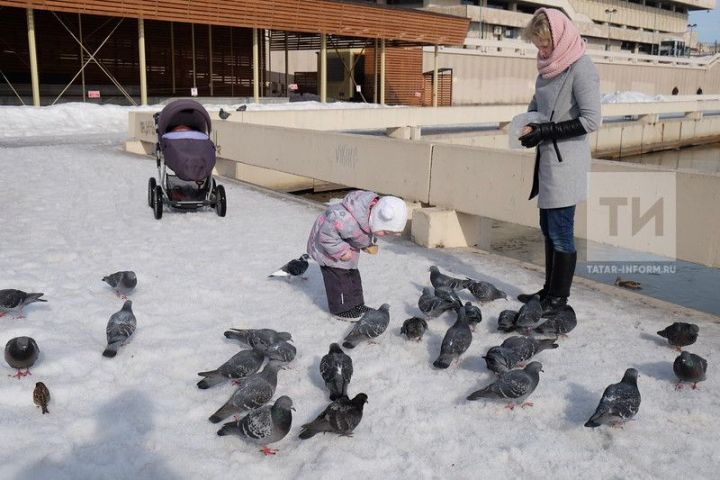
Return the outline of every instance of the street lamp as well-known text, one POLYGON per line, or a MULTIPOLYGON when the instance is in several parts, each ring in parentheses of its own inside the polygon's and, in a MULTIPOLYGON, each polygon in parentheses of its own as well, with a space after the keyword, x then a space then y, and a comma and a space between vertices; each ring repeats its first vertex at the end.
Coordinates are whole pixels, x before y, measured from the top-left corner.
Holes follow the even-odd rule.
POLYGON ((613 9, 605 9, 605 13, 609 16, 608 23, 608 36, 607 38, 608 42, 606 46, 606 50, 610 50, 610 40, 611 32, 610 34, 612 15, 618 12, 616 11, 619 11, 615 8, 611 8, 613 9))
POLYGON ((693 30, 696 26, 697 28, 697 23, 692 23, 694 24, 688 24, 689 32, 688 51, 688 57, 690 56, 690 52, 692 43, 692 38, 693 30))

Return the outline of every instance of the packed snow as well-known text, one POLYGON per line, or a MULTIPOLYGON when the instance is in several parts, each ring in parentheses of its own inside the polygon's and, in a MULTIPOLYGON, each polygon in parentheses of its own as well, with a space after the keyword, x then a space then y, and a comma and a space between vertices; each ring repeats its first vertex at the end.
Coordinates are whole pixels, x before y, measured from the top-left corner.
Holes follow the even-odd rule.
POLYGON ((1 287, 44 292, 48 303, 26 306, 24 320, 8 315, 0 318, 2 344, 19 335, 35 337, 42 352, 30 376, 17 380, 6 363, 0 391, 0 479, 211 479, 526 478, 649 479, 716 478, 720 455, 718 446, 720 325, 608 295, 582 285, 574 287, 571 300, 580 324, 557 348, 537 355, 544 369, 530 408, 507 410, 502 402, 466 401, 467 395, 493 380, 481 355, 507 337, 495 330, 499 311, 520 308, 516 300, 500 300, 481 306, 484 319, 458 365, 442 371, 432 367, 446 329, 455 321, 451 312, 431 321, 422 343, 408 342, 398 334, 403 320, 419 313, 416 303, 423 286, 429 285, 428 266, 437 265, 446 273, 491 281, 513 298, 520 292, 539 288, 541 274, 504 258, 471 250, 427 250, 404 239, 381 239, 379 255, 364 255, 360 264, 368 305, 391 304, 391 325, 376 345, 366 343, 350 351, 355 371, 348 392, 369 395, 363 419, 351 438, 327 434, 300 441, 300 425, 312 420, 329 402, 317 365, 331 343, 342 340, 351 325, 329 318, 318 265, 312 264, 304 280, 267 279, 269 273, 304 252, 307 235, 322 206, 226 180, 228 215, 222 219, 209 210, 186 213, 169 211, 157 222, 147 204, 146 180, 157 173, 152 160, 123 152, 122 133, 127 127, 111 120, 124 108, 75 105, 53 109, 0 107, 2 118, 12 117, 0 140, 4 226, 0 232, 1 287), (279 454, 267 457, 237 437, 218 437, 208 418, 234 391, 230 384, 199 391, 197 372, 216 368, 240 349, 222 334, 228 327, 277 329, 291 332, 299 355, 288 369, 280 371, 276 396, 290 395, 296 409, 290 434, 274 445, 279 454), (583 428, 608 384, 618 382, 628 366, 639 369, 640 413, 622 428, 583 428), (678 354, 654 333, 675 321, 691 321, 700 324, 700 339, 687 349, 708 359, 708 380, 676 392, 672 363, 678 354), (138 325, 133 339, 112 359, 102 357, 107 319, 123 305, 101 277, 127 268, 138 273, 138 287, 130 295, 138 325), (33 405, 32 393, 36 381, 43 381, 51 391, 50 414, 44 415, 33 405))

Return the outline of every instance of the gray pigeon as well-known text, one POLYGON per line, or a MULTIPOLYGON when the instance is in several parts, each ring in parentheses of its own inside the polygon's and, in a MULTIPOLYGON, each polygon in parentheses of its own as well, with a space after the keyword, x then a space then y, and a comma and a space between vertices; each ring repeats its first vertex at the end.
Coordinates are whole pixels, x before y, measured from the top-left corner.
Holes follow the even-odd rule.
POLYGON ((472 331, 474 331, 476 327, 482 320, 482 314, 480 309, 478 306, 474 306, 471 302, 466 302, 464 306, 466 320, 472 331))
POLYGON ((234 329, 234 328, 224 332, 226 338, 237 340, 254 348, 268 347, 281 341, 292 341, 292 337, 290 333, 286 332, 278 332, 272 329, 234 329))
POLYGON ((524 369, 511 370, 500 374, 496 381, 480 390, 473 393, 466 399, 471 400, 476 400, 480 398, 490 398, 507 399, 509 402, 506 408, 514 409, 515 404, 520 404, 523 406, 532 406, 532 403, 523 403, 526 398, 535 390, 539 382, 539 372, 543 371, 541 362, 533 361, 527 365, 524 369))
POLYGON ((464 306, 456 309, 457 315, 457 319, 454 325, 448 329, 443 339, 439 356, 433 364, 436 368, 444 369, 449 367, 453 360, 458 360, 460 356, 468 349, 472 341, 472 333, 466 319, 464 306))
POLYGON ((343 347, 348 348, 353 348, 363 341, 370 340, 378 337, 385 332, 389 323, 389 311, 390 305, 384 304, 378 309, 368 309, 363 315, 344 339, 343 343, 343 347))
POLYGON ((284 340, 272 344, 268 346, 258 343, 256 343, 255 349, 265 355, 270 360, 277 360, 286 363, 292 362, 296 356, 296 347, 284 340))
POLYGON ((657 332, 657 334, 667 339, 670 345, 675 346, 680 351, 680 347, 687 346, 695 343, 699 333, 699 327, 695 324, 680 322, 676 322, 662 330, 657 332))
POLYGON ((584 426, 594 428, 604 424, 616 425, 621 424, 630 419, 638 412, 641 401, 641 396, 637 384, 638 371, 632 367, 626 370, 620 383, 612 384, 606 388, 595 412, 584 426))
POLYGON ((497 374, 501 374, 512 369, 521 362, 520 356, 517 353, 510 349, 499 346, 494 346, 489 349, 483 359, 485 359, 487 368, 497 374))
POLYGON ((539 295, 534 295, 529 301, 522 306, 515 321, 515 326, 521 328, 529 328, 537 326, 541 318, 543 309, 541 305, 539 295))
POLYGON ((436 287, 434 290, 434 295, 438 298, 442 300, 450 303, 454 305, 453 309, 458 306, 463 305, 457 294, 455 290, 449 287, 436 287))
POLYGON ((692 389, 697 389, 697 383, 706 380, 707 362, 704 358, 686 351, 683 351, 675 360, 673 366, 673 370, 679 380, 676 386, 676 390, 682 389, 682 382, 686 382, 693 383, 692 389))
POLYGON ((577 325, 577 318, 574 310, 570 305, 565 305, 560 307, 545 321, 532 330, 533 332, 538 334, 557 337, 561 335, 565 335, 574 329, 577 325))
POLYGON ((363 393, 359 393, 352 400, 345 396, 339 398, 326 407, 324 411, 311 423, 303 425, 299 438, 304 439, 308 439, 319 433, 323 433, 330 432, 345 436, 351 436, 352 432, 359 424, 362 419, 364 405, 367 401, 367 395, 363 393))
POLYGON ((7 363, 13 368, 17 369, 17 373, 13 377, 18 379, 31 374, 29 369, 34 365, 39 355, 39 348, 35 340, 30 337, 23 336, 13 338, 7 342, 4 353, 4 357, 7 363), (25 368, 25 373, 20 370, 25 368))
POLYGON ((231 114, 223 110, 225 109, 221 108, 220 109, 218 113, 219 117, 223 120, 225 120, 231 116, 231 114))
POLYGON ((280 441, 287 435, 291 427, 292 419, 293 401, 287 396, 280 396, 272 406, 268 405, 253 410, 238 421, 227 422, 217 433, 219 436, 236 435, 246 440, 264 447, 260 450, 266 455, 273 455, 277 453, 277 449, 268 448, 267 445, 280 441))
POLYGON ((261 372, 253 374, 239 380, 240 384, 239 387, 225 404, 208 419, 213 423, 217 423, 231 415, 238 414, 261 407, 273 397, 277 384, 277 373, 283 363, 275 360, 271 360, 266 365, 261 372))
POLYGON ((245 111, 247 110, 247 106, 246 104, 242 104, 235 110, 238 111, 245 111))
POLYGON ((103 277, 102 281, 106 283, 113 288, 118 296, 124 297, 137 286, 137 275, 132 271, 120 271, 104 277, 103 277))
POLYGON ((515 331, 517 327, 515 323, 518 316, 518 312, 511 310, 503 310, 498 317, 498 331, 510 332, 515 331))
POLYGON ((430 287, 423 288, 423 292, 418 301, 418 306, 421 312, 429 317, 434 318, 439 316, 446 311, 454 309, 458 306, 456 301, 452 300, 444 300, 435 295, 430 287))
POLYGON ((468 289, 473 296, 480 302, 489 302, 498 299, 506 299, 508 294, 498 289, 491 283, 483 281, 475 281, 468 279, 471 283, 468 285, 468 289))
POLYGON ((412 317, 405 320, 401 328, 400 333, 406 336, 408 340, 415 340, 420 343, 424 334, 428 327, 427 323, 424 319, 417 317, 412 317))
POLYGON ((337 343, 332 343, 329 348, 329 352, 323 356, 320 362, 320 372, 326 386, 330 392, 330 400, 335 400, 343 396, 347 396, 347 387, 351 379, 353 372, 353 366, 351 357, 344 353, 337 343))
POLYGON ((260 369, 265 358, 264 354, 253 349, 243 350, 236 354, 215 370, 197 373, 205 378, 197 383, 198 388, 205 389, 224 382, 229 379, 239 379, 255 373, 260 369))
POLYGON ((308 254, 302 254, 298 259, 294 259, 290 261, 278 270, 269 275, 269 277, 294 277, 299 276, 305 273, 309 266, 308 258, 310 258, 308 254))
POLYGON ((471 284, 472 280, 468 279, 461 279, 448 276, 441 273, 436 265, 429 268, 430 274, 430 281, 434 288, 443 287, 447 287, 454 290, 461 290, 467 288, 471 284))
POLYGON ((46 300, 39 298, 45 294, 41 293, 27 293, 23 291, 14 289, 4 289, 0 291, 0 317, 10 312, 17 313, 21 313, 24 306, 34 302, 46 302, 46 300))
POLYGON ((553 349, 558 348, 558 345, 554 339, 538 339, 527 336, 513 336, 506 339, 502 342, 501 347, 514 351, 519 357, 521 363, 528 360, 538 353, 546 349, 553 349))
POLYGON ((107 340, 108 344, 102 355, 111 358, 116 356, 119 347, 127 343, 134 332, 137 324, 135 316, 132 311, 132 301, 126 300, 121 310, 113 314, 109 320, 106 329, 107 340))

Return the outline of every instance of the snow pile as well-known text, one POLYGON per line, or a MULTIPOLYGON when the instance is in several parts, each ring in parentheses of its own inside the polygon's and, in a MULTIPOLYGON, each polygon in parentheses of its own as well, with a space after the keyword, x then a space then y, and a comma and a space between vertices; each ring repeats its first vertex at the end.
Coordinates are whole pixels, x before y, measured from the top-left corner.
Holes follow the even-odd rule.
POLYGON ((627 91, 625 92, 618 91, 603 95, 600 102, 604 104, 625 103, 636 103, 659 102, 664 101, 665 97, 661 95, 652 96, 639 92, 627 91))

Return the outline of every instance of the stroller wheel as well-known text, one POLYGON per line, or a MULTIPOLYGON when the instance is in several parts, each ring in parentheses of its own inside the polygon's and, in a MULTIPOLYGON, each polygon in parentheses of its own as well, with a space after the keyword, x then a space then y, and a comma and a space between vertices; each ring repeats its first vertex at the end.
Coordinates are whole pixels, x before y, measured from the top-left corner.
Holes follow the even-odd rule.
POLYGON ((148 207, 153 208, 154 201, 153 199, 153 195, 156 185, 156 181, 154 177, 151 177, 148 182, 148 207))
POLYGON ((162 218, 163 210, 163 194, 161 186, 156 186, 154 190, 153 201, 153 209, 154 217, 158 220, 162 218))
POLYGON ((217 185, 216 190, 216 196, 215 209, 218 216, 223 217, 226 215, 227 206, 226 203, 226 197, 225 190, 223 185, 217 185))

